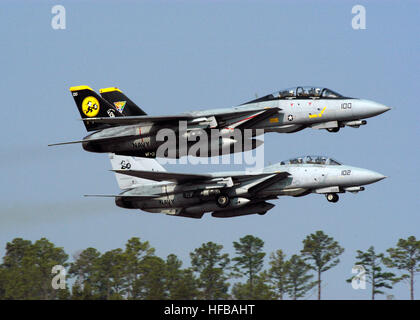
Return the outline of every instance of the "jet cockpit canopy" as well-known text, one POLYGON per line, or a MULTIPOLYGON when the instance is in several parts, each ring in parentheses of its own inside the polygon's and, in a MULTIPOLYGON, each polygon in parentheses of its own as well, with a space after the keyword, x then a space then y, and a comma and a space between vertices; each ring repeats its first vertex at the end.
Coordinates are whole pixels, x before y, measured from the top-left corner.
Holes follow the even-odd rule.
POLYGON ((284 165, 307 164, 329 165, 342 165, 339 162, 331 158, 325 156, 313 155, 309 155, 307 156, 298 157, 284 161, 283 161, 279 164, 284 165))
POLYGON ((327 88, 314 86, 300 86, 296 87, 285 89, 279 91, 265 96, 248 102, 248 103, 252 103, 273 100, 298 99, 340 99, 344 98, 342 95, 327 88))
POLYGON ((341 98, 342 95, 331 90, 327 88, 318 87, 310 86, 291 88, 279 91, 277 94, 280 98, 341 98))

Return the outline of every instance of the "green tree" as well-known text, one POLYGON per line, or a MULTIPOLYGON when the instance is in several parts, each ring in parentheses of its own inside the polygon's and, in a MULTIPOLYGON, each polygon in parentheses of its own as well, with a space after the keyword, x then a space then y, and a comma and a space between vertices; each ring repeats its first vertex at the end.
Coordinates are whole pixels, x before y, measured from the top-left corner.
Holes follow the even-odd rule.
POLYGON ((178 300, 189 300, 198 299, 200 293, 198 289, 198 282, 191 268, 187 268, 182 270, 181 274, 181 278, 179 282, 177 287, 171 292, 171 299, 178 300))
POLYGON ((274 291, 276 299, 283 300, 286 289, 288 270, 286 256, 281 249, 271 254, 269 263, 270 267, 267 274, 268 281, 272 284, 272 287, 274 291))
POLYGON ((192 269, 194 272, 198 273, 198 286, 201 290, 200 297, 208 300, 219 299, 226 299, 228 296, 227 292, 229 285, 227 281, 228 278, 226 272, 229 268, 230 260, 228 254, 222 254, 221 251, 224 246, 211 242, 207 242, 200 247, 195 249, 194 252, 190 253, 192 269))
POLYGON ((5 274, 3 265, 0 265, 0 300, 3 300, 5 297, 5 278, 4 280, 5 274))
POLYGON ((338 256, 342 254, 344 250, 333 238, 328 236, 321 231, 316 231, 315 233, 307 236, 303 241, 303 249, 300 251, 305 260, 310 262, 310 267, 317 272, 318 295, 318 299, 321 300, 321 274, 327 271, 338 264, 339 262, 338 256))
POLYGON ((126 264, 125 261, 125 257, 121 248, 116 249, 112 250, 106 252, 98 258, 97 263, 96 283, 97 283, 99 291, 99 295, 101 299, 107 299, 118 300, 123 298, 125 285, 125 268, 126 264))
POLYGON ((164 260, 158 257, 154 256, 146 256, 141 260, 140 271, 140 277, 135 281, 134 286, 134 298, 138 299, 151 300, 159 300, 167 298, 165 284, 166 266, 164 260))
MULTIPOLYGON (((390 272, 383 272, 381 266, 384 260, 384 254, 380 253, 378 255, 375 251, 372 245, 366 252, 360 251, 362 250, 357 250, 356 265, 360 265, 365 269, 366 281, 371 284, 371 299, 374 300, 376 294, 383 294, 385 293, 379 289, 384 288, 392 289, 392 284, 395 280, 395 275, 390 272)), ((354 277, 346 280, 347 282, 351 282, 354 277)))
POLYGON ((88 294, 83 293, 85 292, 84 291, 81 286, 78 282, 76 282, 72 285, 71 292, 71 299, 74 300, 85 300, 92 299, 92 296, 90 291, 88 294))
POLYGON ((58 292, 63 289, 52 289, 52 281, 55 274, 51 274, 53 266, 58 265, 67 266, 66 260, 69 258, 62 248, 58 248, 44 237, 34 243, 30 241, 19 238, 15 238, 12 242, 7 243, 6 248, 6 253, 3 259, 2 273, 4 286, 3 290, 5 299, 58 299, 67 295, 58 292))
POLYGON ((93 299, 99 296, 99 271, 98 267, 99 263, 99 259, 101 255, 97 249, 93 248, 88 248, 77 254, 74 256, 75 260, 74 262, 70 264, 69 275, 75 278, 75 282, 72 287, 72 299, 78 299, 82 300, 89 299, 93 299))
MULTIPOLYGON (((93 248, 89 248, 81 252, 77 257, 75 262, 71 264, 70 273, 76 280, 72 290, 72 299, 104 299, 141 298, 148 295, 148 284, 154 281, 144 281, 145 273, 153 275, 153 271, 150 261, 144 262, 145 258, 154 256, 154 248, 150 247, 149 242, 142 242, 138 237, 133 237, 127 241, 124 252, 121 248, 108 251, 101 255, 100 252, 93 248)), ((149 294, 153 296, 154 292, 149 294)))
POLYGON ((263 272, 254 278, 253 283, 252 292, 252 296, 250 296, 251 289, 250 286, 251 285, 249 281, 242 283, 235 283, 232 289, 232 294, 235 299, 242 300, 247 300, 251 299, 256 300, 271 300, 275 298, 275 295, 268 284, 267 273, 263 272))
POLYGON ((258 279, 258 273, 262 270, 264 261, 265 253, 263 251, 264 241, 257 237, 251 235, 247 235, 244 237, 239 239, 239 242, 233 242, 233 245, 236 252, 237 256, 232 259, 235 261, 234 270, 237 276, 246 276, 249 284, 246 288, 250 289, 249 290, 249 299, 254 299, 254 288, 258 279))
POLYGON ((175 254, 171 254, 167 256, 166 263, 166 285, 169 296, 169 299, 174 299, 172 298, 176 289, 179 284, 179 281, 181 277, 182 272, 181 265, 182 267, 182 262, 175 254))
POLYGON ((57 299, 59 296, 59 292, 64 293, 63 289, 53 289, 51 283, 52 277, 56 276, 52 273, 52 268, 56 265, 60 265, 64 267, 68 267, 67 259, 68 261, 68 255, 64 252, 63 248, 56 247, 53 243, 49 241, 45 238, 42 238, 34 243, 32 247, 32 252, 35 260, 36 276, 38 286, 42 299, 57 299))
POLYGON ((307 273, 312 269, 301 257, 297 255, 293 255, 290 260, 286 261, 284 268, 286 270, 284 283, 283 285, 285 290, 288 294, 290 298, 294 300, 303 297, 315 286, 317 282, 312 281, 313 275, 307 273))
POLYGON ((37 294, 33 289, 30 283, 31 280, 28 272, 31 265, 29 257, 32 242, 21 238, 16 238, 6 244, 6 252, 3 258, 3 283, 4 299, 38 299, 37 294))
POLYGON ((64 267, 68 267, 67 259, 68 261, 68 255, 64 252, 63 248, 59 248, 45 238, 42 238, 34 243, 31 248, 31 253, 33 258, 35 271, 33 274, 36 285, 43 300, 44 299, 54 299, 58 298, 58 293, 63 289, 53 289, 51 283, 53 275, 52 270, 53 266, 60 265, 64 267))
POLYGON ((133 237, 128 240, 125 247, 124 256, 125 262, 126 290, 128 298, 132 298, 136 295, 134 287, 136 283, 142 275, 142 261, 147 257, 154 256, 155 249, 151 247, 148 241, 143 242, 137 237, 133 237))
POLYGON ((167 257, 166 264, 166 286, 168 294, 168 298, 172 300, 189 300, 196 299, 198 295, 197 283, 197 279, 195 278, 191 269, 181 269, 182 262, 175 254, 171 254, 167 257))
POLYGON ((403 273, 401 277, 397 280, 409 280, 410 296, 411 300, 414 300, 414 280, 415 276, 420 270, 420 240, 416 240, 415 236, 411 236, 406 239, 399 239, 397 244, 395 248, 389 248, 387 251, 389 256, 383 260, 387 266, 392 268, 396 268, 402 271, 406 271, 408 273, 403 273))

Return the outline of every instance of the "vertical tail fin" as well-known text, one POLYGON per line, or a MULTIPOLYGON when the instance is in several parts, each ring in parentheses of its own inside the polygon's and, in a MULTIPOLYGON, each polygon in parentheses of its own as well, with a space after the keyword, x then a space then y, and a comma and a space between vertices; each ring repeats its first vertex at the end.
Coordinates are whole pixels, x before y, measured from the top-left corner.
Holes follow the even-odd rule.
MULTIPOLYGON (((70 90, 77 106, 81 116, 83 119, 95 117, 116 117, 121 115, 114 107, 102 98, 88 86, 76 86, 70 88, 70 90)), ((86 127, 86 131, 92 131, 102 129, 110 126, 109 125, 103 124, 94 123, 87 121, 83 121, 86 127)))
POLYGON ((119 89, 115 87, 106 88, 100 89, 101 96, 111 104, 120 112, 125 116, 139 116, 146 115, 146 113, 131 100, 119 89))
MULTIPOLYGON (((109 156, 111 164, 113 170, 134 170, 157 171, 166 171, 155 159, 116 155, 111 153, 110 152, 109 156)), ((150 183, 155 182, 151 180, 115 173, 116 178, 118 184, 121 189, 128 189, 136 186, 137 185, 150 183)))

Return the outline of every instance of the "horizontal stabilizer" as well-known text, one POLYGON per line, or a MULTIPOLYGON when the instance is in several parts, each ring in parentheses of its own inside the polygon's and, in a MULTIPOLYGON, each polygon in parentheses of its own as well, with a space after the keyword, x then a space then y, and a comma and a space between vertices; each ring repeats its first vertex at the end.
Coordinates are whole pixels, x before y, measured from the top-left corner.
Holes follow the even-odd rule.
POLYGON ((154 171, 132 170, 111 170, 114 172, 140 178, 157 181, 165 181, 178 182, 182 183, 183 182, 212 179, 214 177, 209 174, 190 174, 178 173, 162 172, 154 171))
POLYGON ((79 140, 77 141, 64 142, 60 143, 50 144, 47 146, 55 146, 60 145, 73 144, 86 142, 83 140, 79 140))
POLYGON ((119 140, 124 140, 131 137, 135 137, 137 136, 126 135, 124 136, 118 136, 101 138, 91 139, 79 140, 67 142, 58 143, 52 144, 47 145, 50 146, 54 146, 61 145, 72 144, 88 142, 96 142, 109 141, 107 142, 119 140))
POLYGON ((130 195, 120 194, 118 195, 84 195, 84 197, 113 197, 111 198, 120 197, 126 197, 142 199, 148 199, 153 198, 159 196, 157 195, 130 195))

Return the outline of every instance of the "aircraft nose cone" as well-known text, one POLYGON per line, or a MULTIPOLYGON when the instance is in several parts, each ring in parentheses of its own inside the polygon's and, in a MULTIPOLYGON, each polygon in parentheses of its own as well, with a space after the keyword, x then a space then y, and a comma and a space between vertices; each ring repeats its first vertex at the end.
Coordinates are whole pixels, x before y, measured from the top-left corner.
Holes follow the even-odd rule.
POLYGON ((386 176, 376 172, 372 171, 368 171, 364 173, 365 175, 365 179, 366 179, 368 183, 373 183, 377 182, 386 178, 386 176))
POLYGON ((390 110, 391 110, 391 108, 387 106, 380 104, 377 105, 379 106, 375 106, 374 109, 375 113, 377 114, 381 114, 386 112, 390 110))
POLYGON ((378 115, 390 110, 391 108, 379 103, 373 102, 369 102, 368 105, 368 113, 374 116, 378 115))
POLYGON ((391 108, 382 104, 373 101, 365 100, 361 100, 359 105, 352 111, 361 117, 373 117, 381 114, 390 110, 391 108))

